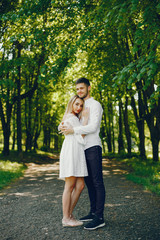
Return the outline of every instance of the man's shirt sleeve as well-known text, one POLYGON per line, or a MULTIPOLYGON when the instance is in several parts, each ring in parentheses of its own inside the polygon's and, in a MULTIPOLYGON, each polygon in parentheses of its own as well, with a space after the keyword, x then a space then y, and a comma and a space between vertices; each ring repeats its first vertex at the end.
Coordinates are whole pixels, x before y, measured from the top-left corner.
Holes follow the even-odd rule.
POLYGON ((103 110, 99 102, 96 102, 90 106, 90 112, 89 121, 88 125, 75 127, 72 129, 74 129, 74 133, 77 134, 88 134, 96 132, 97 128, 99 128, 101 121, 103 110))

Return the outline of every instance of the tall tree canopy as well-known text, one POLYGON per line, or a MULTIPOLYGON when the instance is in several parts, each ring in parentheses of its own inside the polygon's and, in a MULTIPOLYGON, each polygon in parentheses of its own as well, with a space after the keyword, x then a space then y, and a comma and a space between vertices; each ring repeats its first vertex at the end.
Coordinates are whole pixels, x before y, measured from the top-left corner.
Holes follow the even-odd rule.
POLYGON ((154 161, 158 161, 160 134, 160 76, 159 72, 160 66, 160 4, 158 0, 148 1, 126 0, 82 0, 55 1, 49 0, 19 0, 15 1, 8 0, 1 1, 0 20, 0 37, 1 41, 0 48, 0 111, 1 127, 3 135, 3 154, 9 154, 10 144, 21 152, 23 148, 27 151, 41 147, 48 150, 52 147, 58 151, 61 145, 62 138, 57 134, 57 127, 63 114, 68 99, 74 92, 74 81, 79 77, 84 76, 89 78, 92 83, 92 92, 96 99, 100 101, 103 107, 104 111, 101 129, 101 134, 104 152, 127 152, 131 154, 137 146, 141 156, 146 157, 146 148, 148 132, 150 141, 152 145, 152 155, 154 161))

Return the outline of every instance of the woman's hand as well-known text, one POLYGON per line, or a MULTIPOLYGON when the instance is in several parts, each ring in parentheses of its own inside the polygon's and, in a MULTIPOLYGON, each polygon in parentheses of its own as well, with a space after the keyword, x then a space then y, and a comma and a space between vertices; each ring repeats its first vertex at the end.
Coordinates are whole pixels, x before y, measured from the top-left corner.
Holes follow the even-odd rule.
POLYGON ((89 108, 85 108, 82 112, 82 117, 88 120, 90 112, 90 109, 89 108))

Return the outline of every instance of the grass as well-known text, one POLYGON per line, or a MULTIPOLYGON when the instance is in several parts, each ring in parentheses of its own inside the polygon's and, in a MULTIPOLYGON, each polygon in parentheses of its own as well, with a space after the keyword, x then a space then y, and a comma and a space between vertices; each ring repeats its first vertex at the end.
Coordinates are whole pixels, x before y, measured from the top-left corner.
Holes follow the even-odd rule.
POLYGON ((4 161, 0 160, 0 189, 1 189, 7 186, 13 181, 18 178, 22 176, 25 168, 27 168, 24 165, 16 162, 12 162, 8 160, 6 161, 4 161))
POLYGON ((0 154, 0 188, 1 189, 9 185, 11 182, 20 177, 23 176, 24 171, 26 168, 25 163, 34 163, 39 164, 52 163, 58 160, 58 154, 56 153, 47 153, 42 151, 26 153, 24 152, 20 155, 15 151, 10 151, 10 155, 8 156, 2 156, 4 155, 0 154))
POLYGON ((138 155, 134 154, 133 154, 129 157, 125 154, 120 155, 116 154, 110 154, 108 157, 124 163, 128 166, 130 167, 131 171, 126 176, 127 179, 132 181, 135 183, 143 185, 145 190, 149 190, 159 195, 160 195, 160 162, 156 163, 154 162, 150 159, 141 159, 138 155))
POLYGON ((12 182, 22 176, 26 167, 24 164, 25 163, 21 163, 19 157, 18 159, 17 154, 11 154, 10 156, 4 157, 1 153, 0 156, 0 189, 1 189, 7 186, 12 182))

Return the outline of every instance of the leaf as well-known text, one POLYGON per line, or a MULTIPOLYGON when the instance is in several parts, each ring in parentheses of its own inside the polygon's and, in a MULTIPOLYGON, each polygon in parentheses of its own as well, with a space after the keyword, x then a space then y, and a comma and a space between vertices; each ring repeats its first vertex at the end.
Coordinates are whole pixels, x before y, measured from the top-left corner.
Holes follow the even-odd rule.
POLYGON ((140 71, 141 74, 144 74, 146 71, 146 67, 143 67, 140 71))
POLYGON ((137 80, 140 81, 143 75, 144 74, 140 73, 137 75, 137 80))
POLYGON ((12 21, 15 21, 17 19, 17 15, 15 14, 14 13, 11 17, 12 21))
POLYGON ((136 46, 134 46, 132 50, 133 55, 134 54, 138 51, 138 47, 136 46))
POLYGON ((156 7, 156 8, 160 10, 160 2, 156 7))

